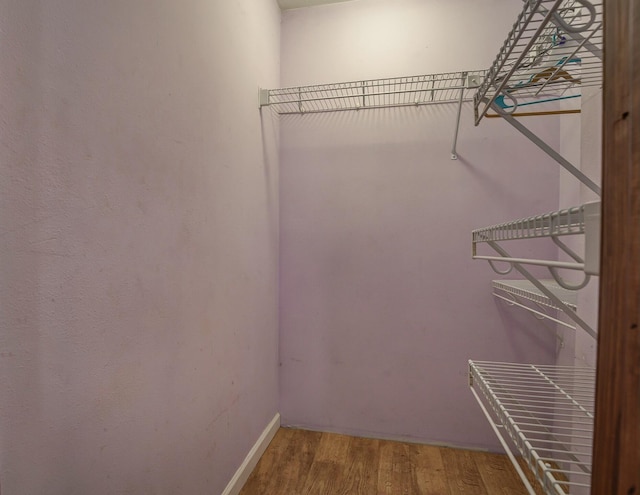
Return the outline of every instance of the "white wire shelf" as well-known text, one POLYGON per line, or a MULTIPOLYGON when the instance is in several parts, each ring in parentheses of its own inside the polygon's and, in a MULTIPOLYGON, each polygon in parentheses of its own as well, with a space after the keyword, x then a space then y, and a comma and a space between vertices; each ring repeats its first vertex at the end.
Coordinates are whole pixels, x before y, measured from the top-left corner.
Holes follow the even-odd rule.
POLYGON ((508 222, 474 230, 472 234, 474 245, 483 242, 536 238, 576 234, 583 234, 585 230, 585 205, 576 207, 565 209, 508 222))
MULTIPOLYGON (((535 303, 553 309, 559 310, 559 307, 528 280, 493 280, 492 285, 493 289, 497 291, 501 291, 509 294, 535 303)), ((574 310, 577 310, 577 292, 568 290, 561 287, 553 280, 540 280, 541 283, 551 291, 568 306, 574 310)))
POLYGON ((531 495, 535 493, 516 461, 512 451, 513 446, 526 462, 547 495, 568 495, 578 490, 587 490, 591 483, 591 453, 593 433, 595 370, 589 368, 469 361, 469 375, 471 389, 492 427, 503 445, 531 495))
MULTIPOLYGON (((492 280, 493 296, 504 301, 509 305, 516 306, 534 314, 537 318, 550 320, 568 328, 575 329, 576 327, 565 322, 548 313, 548 309, 559 311, 565 310, 528 280, 492 280), (531 302, 539 308, 531 307, 531 302), (522 303, 524 302, 529 303, 529 305, 522 303)), ((554 280, 538 280, 545 288, 556 296, 562 303, 573 311, 577 311, 577 292, 566 289, 557 284, 554 280)))
MULTIPOLYGON (((276 89, 260 89, 260 106, 269 106, 278 114, 292 114, 313 113, 372 108, 425 105, 440 103, 458 103, 465 89, 476 87, 485 75, 485 71, 467 71, 403 77, 367 80, 276 89)), ((471 101, 471 96, 464 99, 471 101)))
POLYGON ((602 0, 525 0, 524 7, 482 83, 474 96, 475 118, 477 125, 491 106, 501 108, 506 113, 512 113, 520 106, 573 96, 583 87, 602 85, 603 19, 602 0))

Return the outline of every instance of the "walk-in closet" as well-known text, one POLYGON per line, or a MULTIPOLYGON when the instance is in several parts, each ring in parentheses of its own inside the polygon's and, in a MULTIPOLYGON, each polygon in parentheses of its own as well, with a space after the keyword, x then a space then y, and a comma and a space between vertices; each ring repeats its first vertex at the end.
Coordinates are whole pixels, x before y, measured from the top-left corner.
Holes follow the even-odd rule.
POLYGON ((0 492, 8 495, 207 494, 220 495, 395 494, 428 495, 629 495, 640 492, 640 7, 636 0, 213 0, 107 2, 96 0, 0 0, 0 275, 0 492))

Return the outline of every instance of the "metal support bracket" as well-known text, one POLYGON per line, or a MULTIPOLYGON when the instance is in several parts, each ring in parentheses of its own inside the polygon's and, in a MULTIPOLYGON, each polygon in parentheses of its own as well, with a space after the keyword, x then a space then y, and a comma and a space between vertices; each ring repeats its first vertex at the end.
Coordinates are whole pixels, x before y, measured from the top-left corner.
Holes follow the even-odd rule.
POLYGON ((462 72, 462 86, 459 97, 456 123, 454 131, 454 135, 451 153, 451 160, 458 160, 457 149, 457 145, 460 123, 465 90, 479 87, 481 83, 481 77, 478 75, 468 75, 468 72, 462 72))
POLYGON ((504 118, 503 119, 515 128, 546 153, 585 185, 599 196, 601 195, 601 188, 592 180, 546 143, 539 137, 515 118, 507 113, 495 103, 491 103, 491 108, 504 118))
MULTIPOLYGON (((571 319, 586 331, 589 335, 595 339, 597 339, 597 332, 586 322, 571 308, 564 303, 560 298, 546 287, 522 265, 516 262, 511 262, 514 269, 522 275, 547 297, 571 319)), ((494 241, 486 241, 490 246, 503 257, 507 258, 511 257, 507 251, 494 241)))
POLYGON ((269 104, 269 91, 270 90, 266 89, 259 88, 259 107, 261 108, 264 106, 268 106, 269 104))

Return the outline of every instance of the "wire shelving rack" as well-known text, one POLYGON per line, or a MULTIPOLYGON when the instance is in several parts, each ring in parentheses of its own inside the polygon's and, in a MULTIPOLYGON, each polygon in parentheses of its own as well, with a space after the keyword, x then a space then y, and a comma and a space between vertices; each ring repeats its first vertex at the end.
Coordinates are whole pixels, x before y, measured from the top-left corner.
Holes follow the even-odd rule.
POLYGON ((560 288, 569 291, 576 291, 586 286, 590 280, 591 274, 598 274, 593 268, 599 265, 599 201, 575 207, 556 211, 478 229, 472 232, 472 259, 487 260, 492 269, 500 275, 506 275, 515 270, 520 273, 533 288, 547 298, 554 307, 562 311, 590 335, 596 339, 597 335, 595 330, 577 314, 575 304, 567 303, 564 296, 548 284, 543 282, 525 267, 529 265, 546 267, 554 281, 560 288), (519 258, 511 256, 503 246, 503 241, 536 238, 550 238, 557 247, 569 257, 571 261, 519 258), (560 239, 564 236, 584 233, 585 241, 585 256, 580 255, 560 239), (568 282, 558 270, 571 270, 581 272, 584 278, 578 282, 568 282), (497 255, 480 255, 477 250, 481 244, 487 244, 497 255), (502 269, 496 263, 506 263, 508 268, 502 269))
POLYGON ((260 106, 269 106, 278 114, 299 114, 392 107, 426 105, 440 103, 459 103, 461 96, 466 101, 470 101, 473 97, 464 95, 464 90, 476 86, 485 75, 485 71, 468 71, 390 78, 376 79, 275 89, 260 89, 260 106))
MULTIPOLYGON (((510 125, 597 195, 601 194, 600 186, 541 137, 518 119, 525 116, 574 113, 579 110, 566 110, 560 102, 579 98, 587 87, 601 88, 603 81, 603 0, 524 0, 523 8, 474 97, 474 109, 476 126, 491 111, 510 125), (543 111, 519 112, 522 108, 535 108, 535 104, 543 111)), ((591 482, 591 452, 593 427, 595 370, 586 368, 468 361, 471 390, 531 495, 536 494, 512 453, 508 440, 524 458, 547 495, 565 495, 588 492, 591 482)), ((547 308, 560 310, 594 339, 598 332, 578 315, 575 292, 586 286, 591 275, 597 275, 599 270, 600 206, 597 202, 484 228, 473 231, 473 259, 486 259, 497 274, 506 275, 515 269, 525 280, 501 280, 493 282, 493 295, 559 324, 575 328, 549 314, 547 308), (570 261, 525 259, 512 257, 503 246, 505 240, 549 238, 570 261), (565 235, 584 234, 584 255, 579 255, 564 242, 565 235), (568 283, 558 272, 561 268, 585 273, 581 283, 568 283), (530 265, 546 267, 554 280, 541 280, 528 269, 530 265), (479 256, 477 250, 480 245, 488 245, 497 256, 479 256)))
POLYGON ((259 107, 271 107, 275 113, 286 115, 291 114, 309 114, 341 111, 429 105, 435 104, 458 103, 458 108, 451 154, 451 160, 457 160, 457 143, 463 102, 472 100, 465 93, 467 89, 476 88, 485 76, 486 71, 463 71, 403 77, 376 79, 275 89, 259 89, 259 107))
POLYGON ((474 97, 477 124, 499 97, 503 97, 500 103, 514 111, 520 103, 564 97, 570 89, 602 85, 603 19, 602 0, 593 1, 581 0, 527 0, 512 29, 474 97))
POLYGON ((595 370, 587 368, 474 361, 469 361, 469 377, 471 390, 531 495, 536 495, 534 490, 514 457, 512 445, 525 460, 547 495, 568 495, 578 489, 589 489, 591 477, 591 451, 593 432, 595 370))
MULTIPOLYGON (((518 109, 530 105, 553 102, 580 96, 581 88, 602 86, 604 41, 603 34, 603 0, 525 0, 523 8, 485 77, 474 94, 474 109, 476 126, 490 109, 524 135, 596 194, 601 195, 601 187, 535 133, 516 118, 518 109)), ((564 113, 563 109, 537 114, 564 113)))

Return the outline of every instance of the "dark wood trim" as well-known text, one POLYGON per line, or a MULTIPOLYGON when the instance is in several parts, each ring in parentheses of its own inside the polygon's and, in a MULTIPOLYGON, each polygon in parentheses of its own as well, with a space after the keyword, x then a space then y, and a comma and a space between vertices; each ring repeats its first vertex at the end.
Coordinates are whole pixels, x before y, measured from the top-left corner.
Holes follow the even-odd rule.
POLYGON ((640 495, 640 328, 640 185, 640 0, 605 0, 605 67, 603 141, 602 251, 600 285, 600 302, 594 454, 593 464, 592 495, 640 495))

